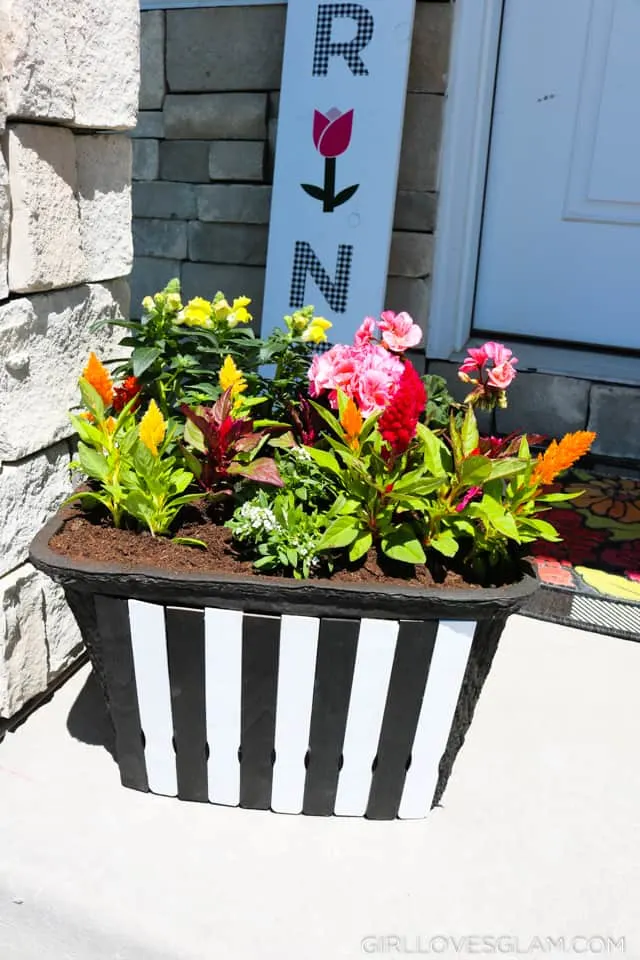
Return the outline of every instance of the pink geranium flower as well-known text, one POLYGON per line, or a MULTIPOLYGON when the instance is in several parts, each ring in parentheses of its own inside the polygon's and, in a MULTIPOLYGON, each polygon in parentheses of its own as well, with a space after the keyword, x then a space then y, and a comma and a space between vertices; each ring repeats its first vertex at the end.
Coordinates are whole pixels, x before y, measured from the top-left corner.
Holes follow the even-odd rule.
POLYGON ((505 390, 511 383, 516 375, 515 369, 509 361, 504 361, 489 371, 487 379, 489 384, 501 390, 505 390))
MULTIPOLYGON (((495 365, 498 366, 510 361, 514 363, 518 362, 517 358, 513 358, 512 351, 502 344, 490 341, 484 344, 480 350, 484 352, 488 358, 492 360, 495 365)), ((470 349, 468 352, 471 353, 470 349)))
POLYGON ((507 404, 505 390, 510 386, 516 375, 515 364, 519 362, 510 349, 497 342, 490 341, 478 348, 468 348, 468 354, 458 370, 459 378, 464 382, 473 384, 474 388, 465 400, 487 409, 493 409, 496 405, 505 408, 507 404))
POLYGON ((363 321, 360 327, 355 334, 354 343, 355 346, 363 346, 369 343, 375 336, 376 321, 375 318, 368 316, 363 321))
POLYGON ((468 355, 460 368, 460 371, 469 374, 482 369, 490 358, 484 346, 479 348, 468 348, 468 355))
POLYGON ((378 324, 382 334, 382 340, 389 349, 399 353, 417 345, 422 337, 422 331, 407 312, 397 314, 392 311, 386 311, 381 314, 381 319, 378 324))

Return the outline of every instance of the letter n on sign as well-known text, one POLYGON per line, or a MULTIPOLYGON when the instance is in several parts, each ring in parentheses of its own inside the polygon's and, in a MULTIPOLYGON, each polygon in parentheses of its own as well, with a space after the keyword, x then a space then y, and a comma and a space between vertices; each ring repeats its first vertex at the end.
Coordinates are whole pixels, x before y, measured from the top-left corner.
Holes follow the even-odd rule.
POLYGON ((350 339, 364 316, 381 312, 384 302, 401 145, 415 0, 363 0, 359 2, 319 2, 315 0, 289 0, 268 251, 263 327, 265 333, 279 323, 283 315, 309 303, 335 324, 330 336, 333 341, 350 339))

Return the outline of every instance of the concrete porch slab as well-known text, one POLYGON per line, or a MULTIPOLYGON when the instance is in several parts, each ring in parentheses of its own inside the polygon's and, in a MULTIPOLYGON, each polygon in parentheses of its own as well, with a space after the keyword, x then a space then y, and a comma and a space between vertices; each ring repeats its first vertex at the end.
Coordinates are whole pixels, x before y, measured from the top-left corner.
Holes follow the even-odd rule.
POLYGON ((614 938, 609 954, 640 957, 640 913, 637 902, 640 877, 640 645, 516 617, 508 626, 444 800, 427 821, 385 823, 356 820, 293 817, 185 803, 123 790, 109 750, 109 730, 96 688, 85 668, 0 746, 0 959, 10 960, 332 960, 423 953, 465 960, 491 951, 469 937, 519 938, 518 951, 492 950, 497 956, 587 956, 608 953, 595 939, 590 954, 579 939, 572 949, 531 950, 532 938, 614 938))

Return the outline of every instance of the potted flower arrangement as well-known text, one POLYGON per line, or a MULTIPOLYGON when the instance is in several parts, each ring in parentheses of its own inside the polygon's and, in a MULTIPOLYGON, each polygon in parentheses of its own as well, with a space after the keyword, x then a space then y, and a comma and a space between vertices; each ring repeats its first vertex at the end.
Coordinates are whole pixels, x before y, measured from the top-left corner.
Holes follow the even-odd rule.
POLYGON ((175 280, 145 302, 142 320, 122 323, 130 356, 110 371, 92 354, 79 381, 83 409, 70 415, 79 439, 76 467, 87 480, 31 545, 31 562, 63 585, 104 690, 114 727, 121 778, 126 786, 189 799, 293 813, 424 817, 443 790, 506 620, 538 586, 526 559, 527 546, 538 538, 558 539, 541 514, 564 495, 547 491, 558 474, 588 450, 594 434, 573 433, 534 456, 527 436, 482 437, 474 411, 504 404, 517 360, 505 346, 492 342, 470 352, 459 372, 471 389, 463 405, 453 402, 442 380, 420 376, 406 354, 420 342, 421 331, 406 313, 365 319, 351 344, 327 345, 328 322, 308 308, 285 318, 283 326, 264 340, 252 333, 247 298, 182 301, 175 280))

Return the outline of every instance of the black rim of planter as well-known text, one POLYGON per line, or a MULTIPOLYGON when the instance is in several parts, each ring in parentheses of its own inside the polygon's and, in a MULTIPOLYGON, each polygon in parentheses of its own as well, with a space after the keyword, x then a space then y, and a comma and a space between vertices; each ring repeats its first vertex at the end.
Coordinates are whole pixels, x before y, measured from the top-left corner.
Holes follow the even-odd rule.
POLYGON ((230 609, 277 614, 305 611, 314 616, 367 617, 386 619, 426 619, 435 615, 452 619, 468 619, 471 606, 475 621, 515 612, 538 589, 539 583, 535 568, 526 561, 522 562, 522 578, 514 584, 496 588, 456 589, 424 588, 391 584, 360 585, 328 580, 299 580, 261 575, 239 575, 172 572, 157 568, 71 559, 53 551, 48 542, 62 527, 66 518, 62 511, 45 525, 31 543, 30 560, 34 566, 64 586, 91 593, 106 593, 112 596, 163 603, 201 606, 214 599, 230 609))

